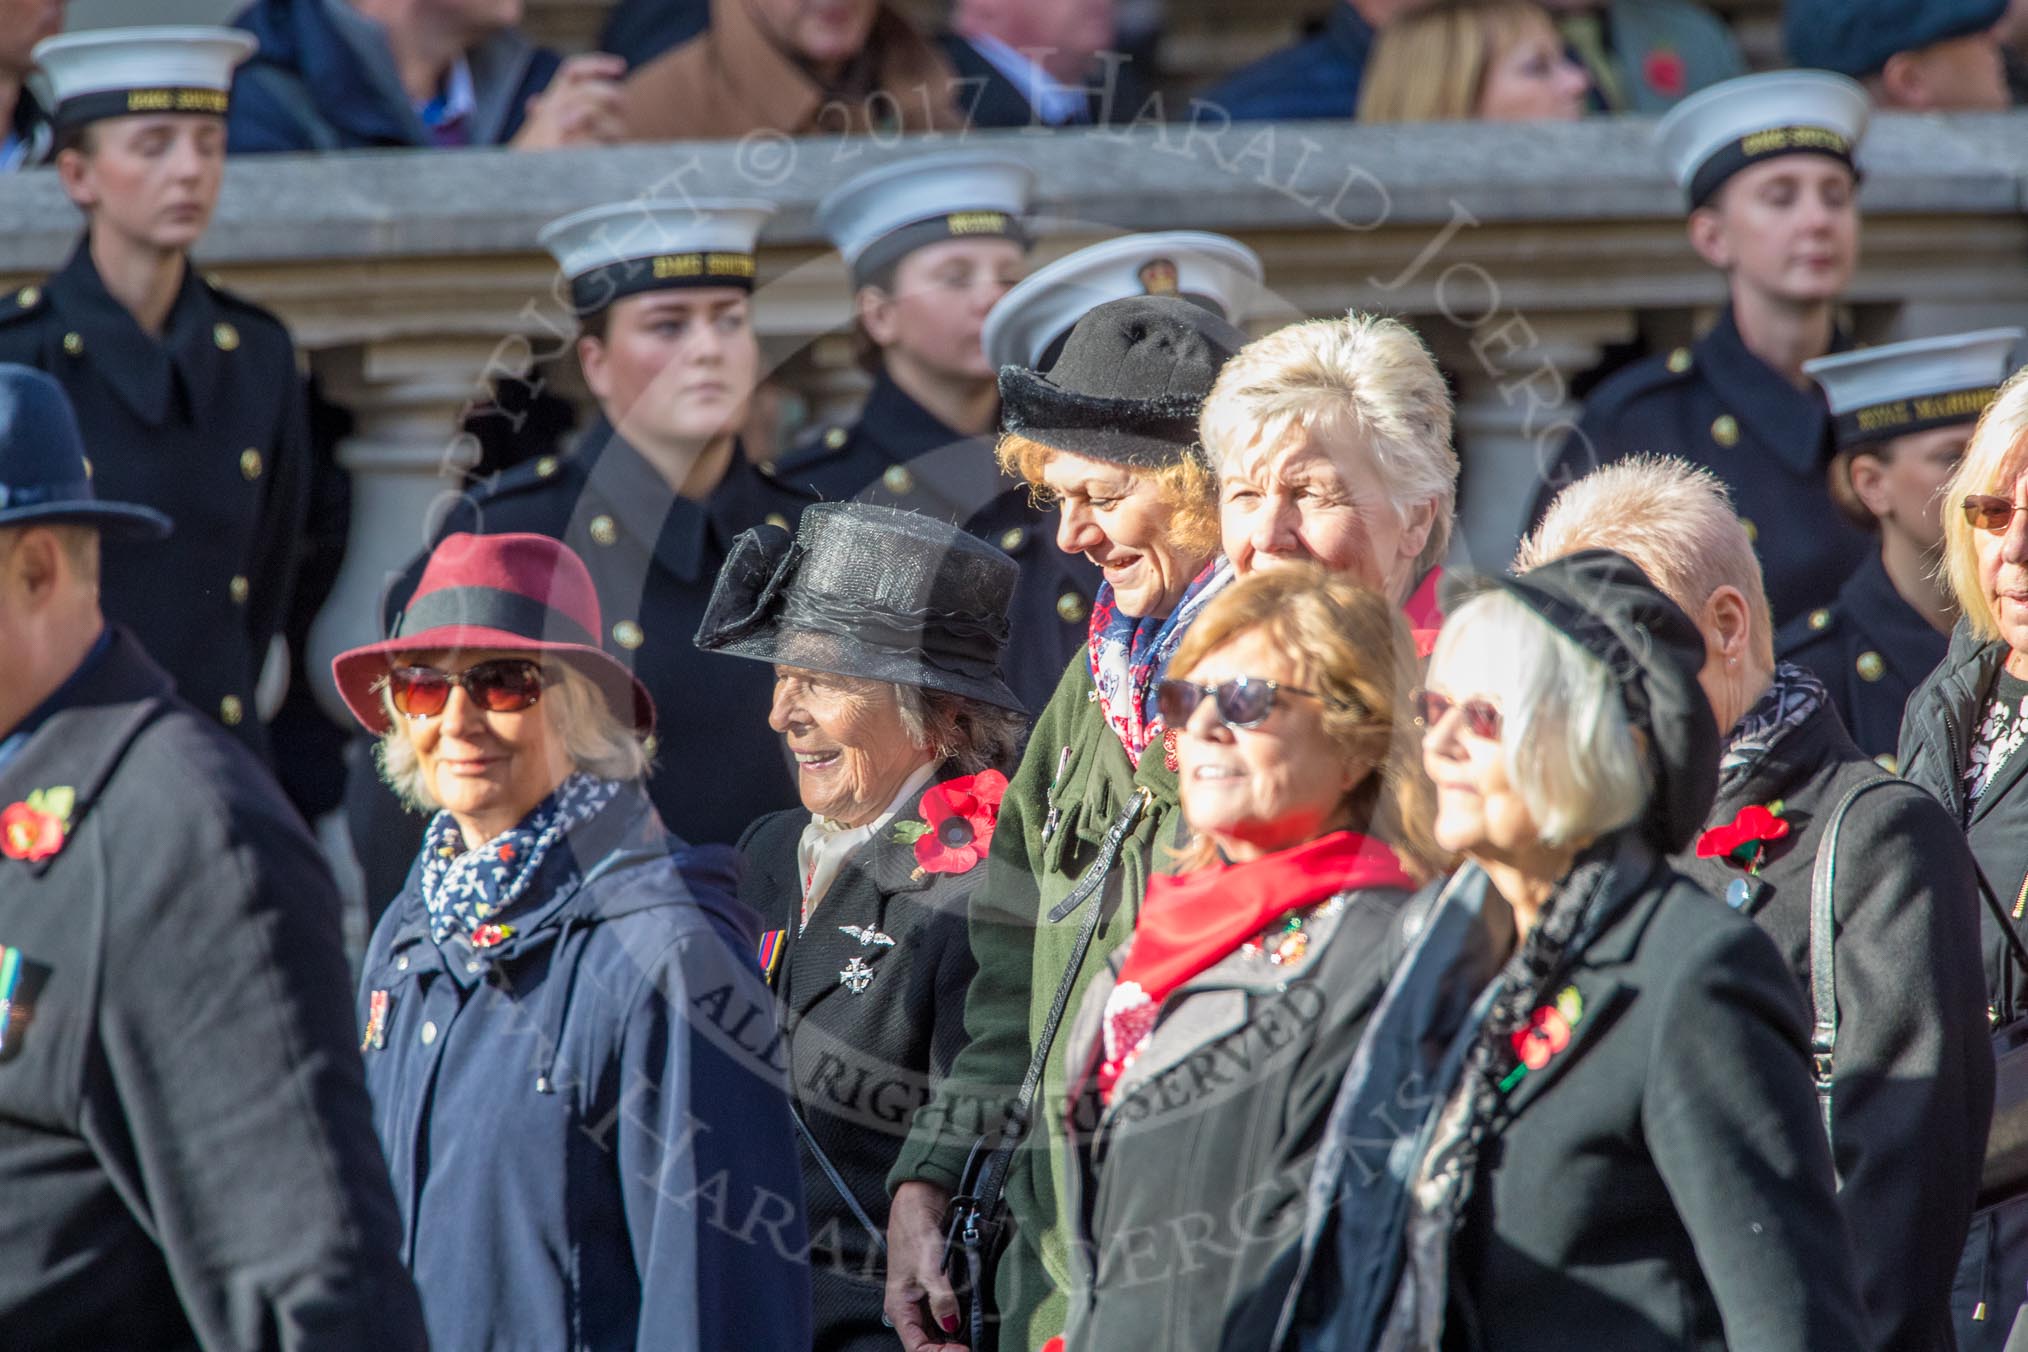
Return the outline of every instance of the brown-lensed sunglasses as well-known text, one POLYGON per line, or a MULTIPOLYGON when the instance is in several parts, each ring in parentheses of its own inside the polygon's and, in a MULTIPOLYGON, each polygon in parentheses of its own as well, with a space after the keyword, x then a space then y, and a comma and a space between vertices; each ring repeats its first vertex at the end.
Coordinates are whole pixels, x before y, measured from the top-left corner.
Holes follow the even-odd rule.
POLYGON ((1438 692, 1424 689, 1415 692, 1413 699, 1417 722, 1426 729, 1434 729, 1453 708, 1459 709, 1466 730, 1481 740, 1498 741, 1502 731, 1502 716, 1498 707, 1488 699, 1474 698, 1458 701, 1438 692))
POLYGON ((427 666, 403 666, 390 669, 386 685, 395 710, 410 717, 434 717, 445 711, 453 687, 462 687, 473 702, 488 712, 504 713, 523 711, 536 703, 547 681, 538 663, 524 659, 500 658, 477 663, 462 672, 448 672, 427 666))
POLYGON ((1966 521, 1975 529, 1995 533, 2005 533, 2017 511, 2028 510, 2017 506, 2007 498, 1995 495, 1975 494, 1965 497, 1962 506, 1966 521))

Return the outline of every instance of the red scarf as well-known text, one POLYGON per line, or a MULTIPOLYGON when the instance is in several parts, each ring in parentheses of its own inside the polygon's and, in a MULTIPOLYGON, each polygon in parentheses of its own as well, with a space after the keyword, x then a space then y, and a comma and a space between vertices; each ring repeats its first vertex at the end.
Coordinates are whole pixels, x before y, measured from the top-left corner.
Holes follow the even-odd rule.
POLYGON ((1157 1006, 1178 987, 1217 963, 1284 915, 1346 891, 1370 888, 1416 888, 1388 845, 1347 829, 1245 863, 1207 867, 1184 875, 1151 877, 1120 982, 1133 981, 1157 1006))

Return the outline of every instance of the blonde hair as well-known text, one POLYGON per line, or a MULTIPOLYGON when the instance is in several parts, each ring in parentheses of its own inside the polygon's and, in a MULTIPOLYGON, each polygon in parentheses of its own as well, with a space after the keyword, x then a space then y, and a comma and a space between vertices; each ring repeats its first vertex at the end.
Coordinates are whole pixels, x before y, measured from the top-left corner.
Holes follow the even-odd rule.
POLYGON ((1358 446, 1374 465, 1399 518, 1424 502, 1432 505, 1432 527, 1416 565, 1424 572, 1447 554, 1453 522, 1459 464, 1452 442, 1453 404, 1442 374, 1420 337, 1406 325, 1386 317, 1353 313, 1341 319, 1302 320, 1249 343, 1224 366, 1203 408, 1200 437, 1219 474, 1242 473, 1299 434, 1358 446))
MULTIPOLYGON (((1210 559, 1220 551, 1217 485, 1204 461, 1193 452, 1181 454, 1174 462, 1157 468, 1129 467, 1132 474, 1153 481, 1171 517, 1167 535, 1179 551, 1201 559, 1210 559)), ((1084 458, 1018 434, 1006 434, 998 443, 996 455, 1002 471, 1028 483, 1032 500, 1044 509, 1053 504, 1053 497, 1043 477, 1047 465, 1057 456, 1084 458)))
POLYGON ((1460 699, 1488 697, 1501 711, 1500 750, 1509 783, 1526 806, 1542 843, 1555 847, 1583 844, 1641 819, 1653 790, 1653 772, 1607 666, 1506 591, 1492 591, 1472 597, 1446 618, 1431 659, 1429 682, 1460 699))
POLYGON ((1749 636, 1756 662, 1771 669, 1774 663, 1772 621, 1760 565, 1723 482, 1708 471, 1672 457, 1640 455, 1596 469, 1563 489, 1516 554, 1515 569, 1521 572, 1586 549, 1609 549, 1633 561, 1657 588, 1700 624, 1707 600, 1723 585, 1741 592, 1749 611, 1749 636))
MULTIPOLYGON (((1370 768, 1348 799, 1356 828, 1392 846, 1406 871, 1421 882, 1448 870, 1452 862, 1433 837, 1434 794, 1423 768, 1409 697, 1416 682, 1417 663, 1412 639, 1396 606, 1383 597, 1313 564, 1267 570, 1232 584, 1192 623, 1167 668, 1173 675, 1186 675, 1205 657, 1241 636, 1259 633, 1288 660, 1292 683, 1323 697, 1323 734, 1345 764, 1370 768)), ((1199 838, 1180 858, 1184 870, 1206 865, 1216 857, 1211 841, 1199 838)))
POLYGON ((1556 28, 1547 11, 1531 0, 1442 0, 1389 21, 1379 31, 1364 71, 1356 117, 1361 123, 1400 123, 1476 119, 1489 72, 1502 54, 1537 30, 1556 36, 1556 28))
POLYGON ((2028 366, 2010 377, 1981 417, 1963 458, 1942 491, 1943 557, 1940 572, 1955 597, 1973 636, 1989 642, 2003 638, 1980 575, 1975 529, 1966 521, 1960 506, 1965 495, 1991 493, 2013 498, 2014 482, 2028 465, 2028 366))
MULTIPOLYGON (((559 738, 572 768, 602 778, 630 782, 645 778, 651 765, 645 738, 617 716, 595 682, 572 665, 556 664, 544 666, 545 683, 537 706, 559 738)), ((375 750, 380 775, 406 807, 431 813, 441 806, 429 788, 418 755, 407 733, 407 717, 395 710, 384 682, 379 693, 392 727, 380 737, 375 750)))

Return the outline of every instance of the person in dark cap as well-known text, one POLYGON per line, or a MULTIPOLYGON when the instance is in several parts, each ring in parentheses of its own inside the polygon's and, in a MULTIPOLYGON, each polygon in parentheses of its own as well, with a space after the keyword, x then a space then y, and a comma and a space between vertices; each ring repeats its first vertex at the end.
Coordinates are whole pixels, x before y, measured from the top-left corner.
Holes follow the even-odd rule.
POLYGON ((410 880, 379 920, 362 963, 358 1008, 376 1128, 403 1213, 399 1255, 416 1277, 433 1348, 807 1348, 810 1341, 802 1200, 774 1018, 753 963, 754 917, 734 898, 739 860, 726 845, 692 846, 669 834, 643 787, 656 708, 645 684, 599 643, 604 621, 592 574, 567 545, 541 534, 456 535, 437 545, 392 636, 334 658, 335 685, 359 724, 377 739, 377 765, 403 801, 432 813, 410 880))
POLYGON ((1791 622, 1775 636, 1777 655, 1817 674, 1857 744, 1892 771, 1906 700, 1943 659, 1958 611, 1941 571, 1943 486, 1960 463, 1976 422, 2011 370, 2011 353, 2025 331, 2010 328, 1919 339, 1819 359, 1804 366, 1827 393, 1838 451, 1832 470, 1834 494, 1851 519, 1879 537, 1879 548, 1841 587, 1833 601, 1791 622))
POLYGON ((842 253, 855 288, 854 342, 875 383, 854 423, 823 426, 773 464, 776 477, 829 501, 854 500, 917 511, 953 521, 1012 556, 1022 570, 1009 616, 1011 631, 1005 657, 1008 682, 1028 707, 1039 708, 1049 699, 1065 664, 1083 642, 1085 621, 1098 580, 1092 566, 1053 547, 1046 509, 994 463, 992 437, 1000 410, 995 375, 980 340, 989 313, 1021 278, 1029 245, 1024 220, 1033 174, 1020 162, 966 151, 910 159, 857 176, 827 196, 819 206, 818 223, 842 253))
POLYGON ((2008 8, 2008 0, 1788 0, 1783 7, 1783 33, 1789 59, 1797 65, 1834 71, 1862 81, 1881 108, 1906 111, 2003 110, 2011 105, 2001 44, 1994 31, 2008 8))
MULTIPOLYGON (((701 657, 692 642, 720 567, 740 534, 767 521, 787 529, 811 496, 772 479, 749 458, 739 438, 759 372, 760 355, 751 316, 757 234, 773 207, 766 202, 728 199, 682 203, 630 201, 585 209, 545 226, 540 238, 559 262, 579 324, 577 353, 600 414, 567 456, 544 456, 501 473, 466 496, 446 516, 437 534, 533 532, 569 543, 590 568, 606 623, 598 639, 613 657, 641 675, 663 715, 653 746, 649 792, 670 831, 693 843, 733 843, 753 820, 795 802, 787 764, 766 723, 770 684, 764 671, 701 657)), ((389 620, 405 603, 425 560, 418 558, 389 592, 389 620)), ((377 856, 389 854, 355 824, 353 835, 377 856)), ((376 874, 398 886, 401 874, 383 864, 376 874)))
POLYGON ((1660 155, 1687 195, 1689 240, 1704 260, 1725 273, 1729 302, 1710 331, 1694 344, 1645 358, 1618 372, 1592 392, 1576 427, 1546 471, 1529 520, 1537 519, 1560 490, 1597 466, 1643 452, 1673 456, 1709 469, 1725 483, 1759 553, 1777 625, 1827 602, 1868 553, 1868 540, 1839 512, 1828 486, 1829 419, 1802 363, 1852 346, 1837 322, 1836 307, 1858 264, 1857 151, 1870 114, 1865 90, 1848 78, 1819 71, 1782 71, 1729 80, 1685 99, 1660 121, 1655 134, 1660 155))
POLYGON ((970 943, 979 969, 965 1004, 969 1042, 916 1120, 891 1173, 887 1311, 910 1352, 953 1340, 978 1349, 997 1318, 999 1346, 1033 1348, 1063 1329, 1070 1276, 1069 1230, 1057 1210, 1064 1066, 1051 1052, 1060 1019, 1135 923, 1147 879, 1175 837, 1180 812, 1174 754, 1156 704, 1156 686, 1190 626, 1233 575, 1218 553, 1215 483, 1198 441, 1197 418, 1219 371, 1246 339, 1242 332, 1204 307, 1174 295, 1113 300, 1079 318, 1048 370, 1008 365, 999 375, 1005 429, 1000 458, 1059 502, 1058 546, 1085 554, 1104 573, 1085 648, 1072 660, 1034 730, 1000 812, 987 887, 975 900, 970 943), (960 1284, 973 1287, 970 1329, 955 1340, 960 1310, 944 1266, 943 1218, 952 1196, 979 1197, 982 1191, 1003 1194, 1014 1234, 997 1263, 976 1248, 956 1257, 960 1284), (1000 1145, 973 1154, 983 1132, 1000 1145))
POLYGON ((56 165, 66 191, 86 217, 86 231, 63 270, 0 301, 0 359, 40 367, 58 378, 78 410, 97 484, 107 495, 159 507, 181 526, 171 543, 155 551, 110 542, 104 553, 103 602, 108 616, 128 626, 173 679, 180 694, 266 757, 269 739, 255 691, 291 602, 312 474, 304 390, 289 333, 274 317, 203 278, 188 258, 216 207, 225 159, 225 117, 233 68, 254 49, 251 37, 228 28, 151 28, 70 33, 39 44, 35 54, 55 97, 56 165))
POLYGON ((697 640, 700 648, 773 665, 775 698, 768 722, 796 759, 801 806, 762 818, 744 834, 741 897, 761 915, 760 965, 775 994, 795 1108, 811 1234, 815 1348, 828 1352, 892 1352, 896 1335, 882 1320, 888 1199, 885 1180, 918 1105, 930 1098, 964 1040, 964 1000, 974 969, 966 921, 1028 721, 1000 671, 1018 568, 995 548, 934 517, 870 505, 824 503, 806 510, 795 535, 763 525, 742 538, 725 564, 697 640))
POLYGON ((0 364, 0 818, 0 1180, 9 1219, 0 1230, 0 1340, 14 1347, 196 1349, 424 1349, 418 1298, 397 1258, 402 1230, 378 1152, 349 1009, 337 890, 317 848, 264 767, 214 721, 183 702, 129 628, 104 620, 97 601, 100 538, 117 536, 140 548, 169 534, 170 522, 152 508, 97 497, 72 409, 53 378, 15 364, 0 364))
POLYGON ((1514 577, 1446 578, 1446 614, 1421 701, 1424 764, 1436 786, 1436 840, 1469 861, 1430 899, 1341 1088, 1310 1194, 1299 1278, 1282 1318, 1289 1348, 1413 1350, 1467 1345, 1505 1349, 1857 1349, 1869 1343, 1810 1071, 1805 1004, 1772 940, 1666 863, 1700 831, 1718 779, 1718 731, 1697 677, 1706 649, 1696 625, 1622 555, 1590 550, 1514 577))

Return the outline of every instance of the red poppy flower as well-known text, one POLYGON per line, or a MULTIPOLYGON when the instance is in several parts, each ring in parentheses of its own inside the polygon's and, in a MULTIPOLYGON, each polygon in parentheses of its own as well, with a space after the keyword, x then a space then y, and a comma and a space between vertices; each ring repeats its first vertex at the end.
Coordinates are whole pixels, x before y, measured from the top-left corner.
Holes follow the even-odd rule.
POLYGON ((496 946, 512 936, 513 930, 507 926, 496 924, 484 924, 473 931, 470 941, 473 947, 479 949, 486 949, 496 946))
POLYGON ((17 802, 0 811, 0 853, 8 858, 33 862, 53 857, 61 848, 65 837, 64 822, 57 815, 39 810, 25 802, 17 802))
POLYGON ((1757 867, 1768 843, 1785 838, 1790 834, 1791 824, 1782 818, 1780 802, 1766 806, 1751 804, 1743 807, 1731 822, 1707 830, 1698 837, 1695 854, 1700 858, 1725 858, 1744 868, 1752 869, 1757 867))
POLYGON ((987 770, 974 775, 949 780, 928 789, 921 800, 921 811, 928 828, 915 840, 913 848, 919 868, 928 873, 962 874, 971 870, 985 857, 991 843, 1007 781, 999 771, 987 770))
POLYGON ((1552 1057, 1567 1047, 1571 1037, 1571 1024, 1554 1005, 1544 1005, 1531 1012, 1528 1026, 1512 1034, 1513 1047, 1522 1064, 1532 1071, 1541 1070, 1552 1057))
POLYGON ((1673 49, 1664 47, 1651 50, 1645 55, 1642 65, 1644 78, 1651 88, 1668 97, 1680 97, 1687 87, 1687 71, 1683 58, 1673 49))

